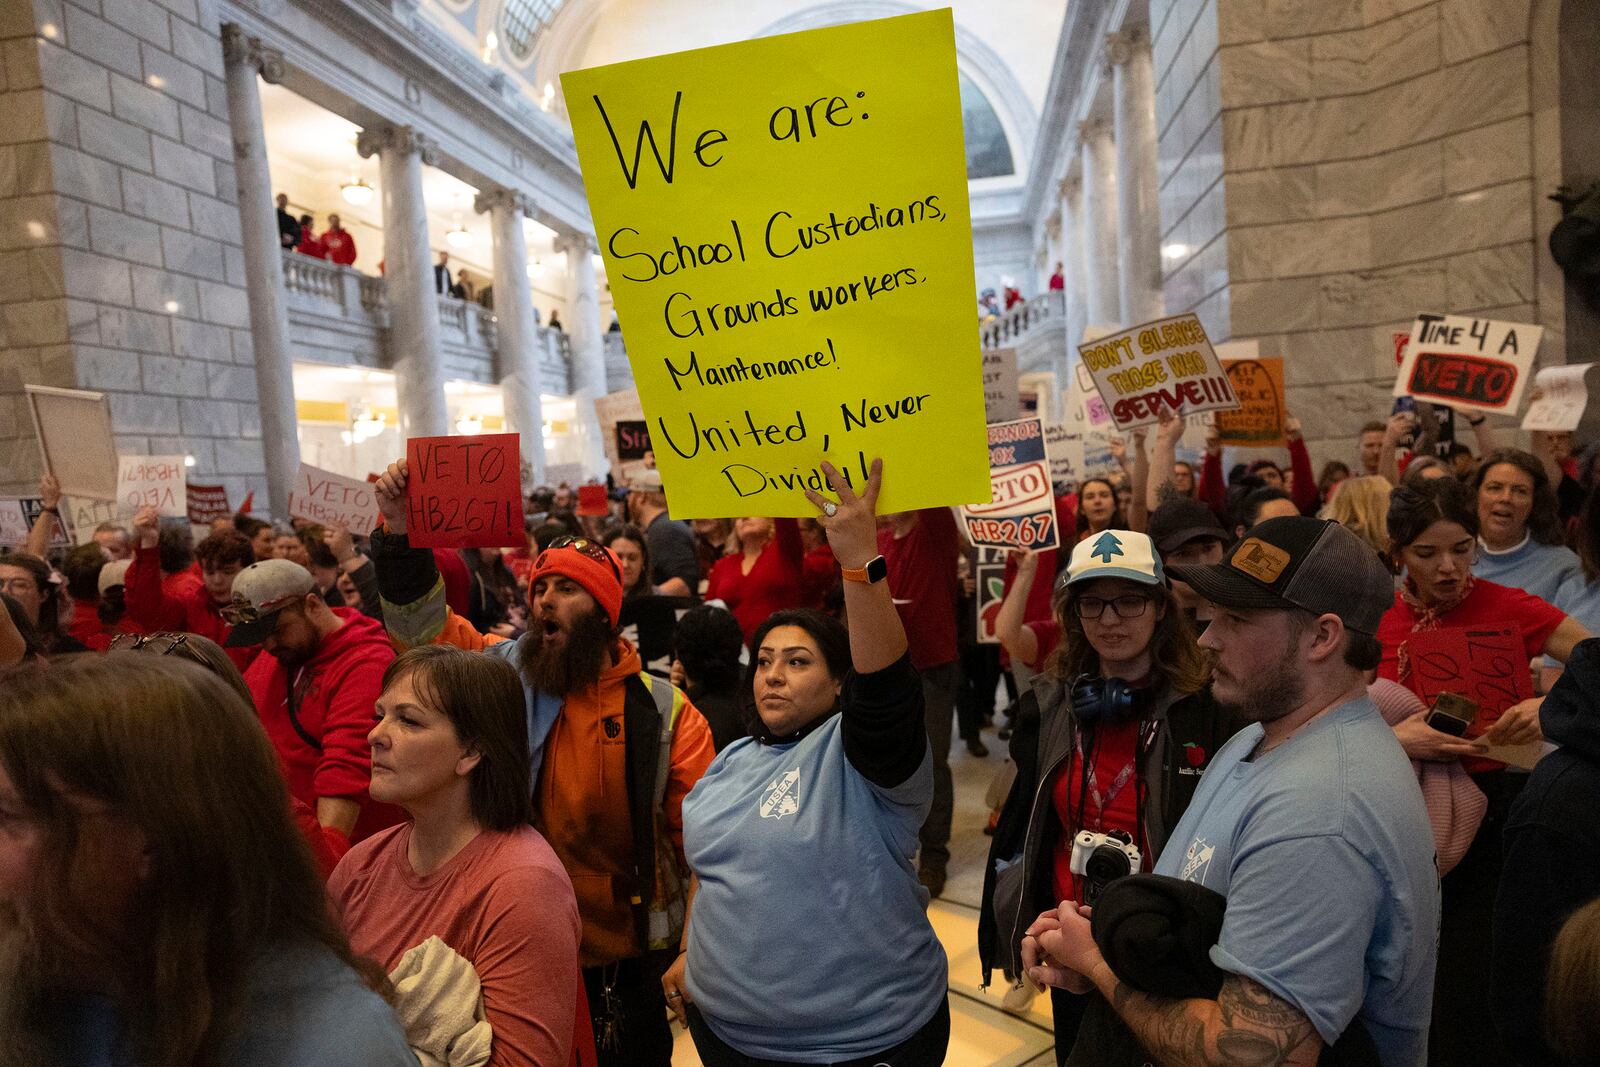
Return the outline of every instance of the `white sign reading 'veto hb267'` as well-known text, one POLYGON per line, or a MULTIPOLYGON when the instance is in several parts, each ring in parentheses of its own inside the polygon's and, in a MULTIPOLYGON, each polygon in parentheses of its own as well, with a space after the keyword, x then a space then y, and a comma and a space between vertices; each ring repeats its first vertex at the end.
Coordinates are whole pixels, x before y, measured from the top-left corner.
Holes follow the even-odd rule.
POLYGON ((1535 376, 1535 385, 1538 395, 1529 408, 1522 422, 1522 429, 1530 431, 1572 431, 1578 428, 1586 408, 1588 395, 1585 374, 1595 363, 1542 368, 1535 376))
POLYGON ((1457 409, 1504 413, 1514 412, 1519 404, 1543 331, 1538 325, 1494 321, 1465 316, 1422 313, 1414 323, 1392 394, 1424 399, 1457 409))
POLYGON ((372 484, 345 477, 302 463, 289 496, 288 507, 291 516, 307 519, 326 526, 342 526, 361 534, 368 534, 378 525, 379 513, 372 484))
POLYGON ((161 517, 187 518, 187 501, 185 457, 181 455, 139 456, 118 456, 117 502, 122 513, 131 516, 146 507, 154 507, 161 517))

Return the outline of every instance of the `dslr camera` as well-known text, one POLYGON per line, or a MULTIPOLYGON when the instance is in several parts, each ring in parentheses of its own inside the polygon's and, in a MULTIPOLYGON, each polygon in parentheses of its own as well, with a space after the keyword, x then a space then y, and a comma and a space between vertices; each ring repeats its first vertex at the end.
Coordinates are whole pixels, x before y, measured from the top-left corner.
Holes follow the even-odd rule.
POLYGON ((1070 871, 1083 880, 1083 904, 1094 905, 1103 889, 1111 882, 1141 869, 1142 854, 1126 831, 1118 830, 1101 833, 1084 830, 1075 835, 1070 860, 1070 871))

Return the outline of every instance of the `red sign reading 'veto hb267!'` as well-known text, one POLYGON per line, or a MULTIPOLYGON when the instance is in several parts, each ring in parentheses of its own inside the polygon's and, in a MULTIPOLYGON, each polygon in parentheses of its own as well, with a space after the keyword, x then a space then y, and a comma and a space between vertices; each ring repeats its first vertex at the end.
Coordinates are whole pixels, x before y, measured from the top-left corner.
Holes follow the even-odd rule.
POLYGON ((408 482, 407 525, 409 540, 414 547, 440 548, 519 546, 526 544, 521 497, 519 437, 515 434, 414 438, 407 441, 408 482))

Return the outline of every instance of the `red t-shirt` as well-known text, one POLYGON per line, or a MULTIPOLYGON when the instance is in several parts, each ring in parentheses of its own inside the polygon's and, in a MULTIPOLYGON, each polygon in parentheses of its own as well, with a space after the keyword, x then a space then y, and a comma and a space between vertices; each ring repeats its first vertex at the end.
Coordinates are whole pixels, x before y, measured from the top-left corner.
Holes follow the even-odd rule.
POLYGON ((1029 621, 1024 624, 1034 633, 1037 647, 1035 660, 1027 665, 1037 673, 1042 673, 1048 660, 1060 642, 1061 634, 1061 626, 1053 616, 1029 621))
POLYGON ((412 824, 403 823, 353 846, 329 879, 328 889, 355 952, 391 971, 408 951, 436 935, 471 967, 480 981, 485 1015, 493 1031, 492 1067, 567 1064, 572 1054, 576 1019, 580 920, 570 879, 545 839, 530 825, 508 832, 483 832, 432 874, 417 876, 407 856, 412 824))
MULTIPOLYGON (((1477 626, 1500 627, 1512 622, 1520 628, 1528 660, 1541 655, 1551 635, 1566 617, 1565 613, 1545 601, 1522 590, 1483 580, 1477 579, 1467 597, 1455 608, 1439 620, 1439 629, 1477 626)), ((1400 648, 1412 635, 1417 615, 1397 592, 1394 603, 1380 621, 1377 637, 1383 649, 1378 676, 1400 682, 1398 659, 1400 648)), ((1465 735, 1474 739, 1486 732, 1506 709, 1485 707, 1465 735)), ((1462 764, 1470 771, 1499 768, 1503 765, 1495 761, 1468 758, 1462 764)))
POLYGON ((328 259, 328 252, 322 240, 318 239, 312 232, 309 227, 302 230, 302 238, 295 250, 299 253, 313 258, 322 259, 328 259))
POLYGON ((900 538, 889 524, 878 529, 878 551, 886 560, 888 585, 907 634, 912 664, 919 671, 954 662, 957 654, 956 610, 960 595, 956 570, 959 553, 959 536, 951 509, 942 507, 918 511, 918 521, 900 538))
POLYGON ((1138 745, 1141 723, 1137 720, 1110 726, 1097 726, 1091 742, 1081 733, 1092 761, 1093 780, 1088 803, 1084 803, 1082 763, 1076 753, 1064 762, 1051 781, 1051 799, 1062 830, 1053 853, 1053 890, 1057 900, 1082 900, 1078 877, 1071 872, 1070 865, 1074 836, 1083 829, 1101 832, 1120 829, 1130 834, 1143 855, 1142 870, 1148 870, 1151 862, 1138 819, 1138 745))
POLYGON ((772 537, 756 558, 748 573, 743 572, 743 553, 725 556, 716 562, 708 581, 706 598, 724 600, 739 623, 748 643, 756 630, 770 615, 779 610, 801 607, 805 602, 802 577, 804 553, 796 521, 792 519, 775 519, 772 537))
POLYGON ((171 574, 162 571, 161 582, 163 592, 168 598, 179 599, 192 596, 205 596, 204 580, 198 562, 182 571, 171 574))

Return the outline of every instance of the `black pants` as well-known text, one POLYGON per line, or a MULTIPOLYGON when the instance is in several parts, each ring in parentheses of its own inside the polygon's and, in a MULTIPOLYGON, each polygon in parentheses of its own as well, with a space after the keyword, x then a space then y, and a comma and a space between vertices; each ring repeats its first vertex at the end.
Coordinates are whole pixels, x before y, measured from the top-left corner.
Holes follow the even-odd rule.
MULTIPOLYGON (((907 1040, 882 1052, 856 1059, 829 1062, 818 1067, 941 1067, 947 1054, 951 1020, 947 998, 932 1018, 907 1040)), ((686 1007, 689 1028, 704 1067, 795 1067, 795 1062, 763 1059, 748 1056, 722 1041, 709 1027, 693 1004, 686 1007)))
POLYGON ((1057 1067, 1064 1067, 1073 1048, 1088 1005, 1093 994, 1082 995, 1051 987, 1050 992, 1057 1067))
POLYGON ((921 868, 944 871, 949 861, 949 843, 953 814, 953 785, 949 762, 954 711, 960 674, 958 661, 952 661, 920 672, 924 694, 926 724, 930 742, 934 777, 932 805, 919 834, 921 847, 919 861, 921 868))
POLYGON ((961 644, 959 651, 962 675, 957 697, 956 711, 959 735, 964 742, 978 738, 985 718, 993 714, 995 694, 1001 672, 1000 668, 999 645, 961 644))
POLYGON ((1493 912, 1504 855, 1503 833, 1511 804, 1529 779, 1526 773, 1499 770, 1472 775, 1489 802, 1473 842, 1459 864, 1442 879, 1441 923, 1428 1062, 1439 1067, 1471 1064, 1475 1067, 1496 1067, 1513 1064, 1493 1026, 1488 996, 1493 912))
POLYGON ((652 952, 612 964, 584 968, 582 972, 591 1014, 600 1067, 671 1067, 673 1038, 660 979, 677 955, 669 950, 664 952, 652 952), (608 982, 618 1007, 616 1047, 608 1048, 605 1038, 607 1014, 605 991, 608 982))

